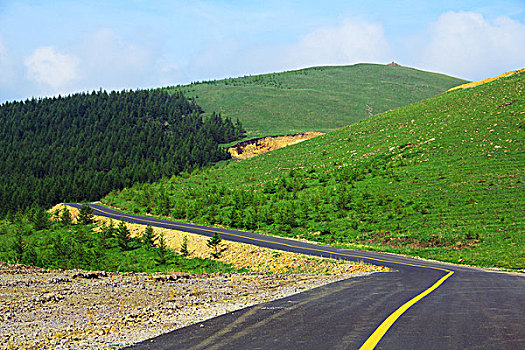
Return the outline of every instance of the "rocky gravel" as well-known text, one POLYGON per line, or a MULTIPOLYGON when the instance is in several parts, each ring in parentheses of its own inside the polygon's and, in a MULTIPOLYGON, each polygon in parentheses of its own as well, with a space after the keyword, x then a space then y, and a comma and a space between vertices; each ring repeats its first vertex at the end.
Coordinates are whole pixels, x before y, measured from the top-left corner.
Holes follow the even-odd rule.
POLYGON ((0 349, 93 349, 116 348, 131 344, 195 323, 248 306, 273 300, 342 279, 367 274, 363 273, 336 275, 302 274, 225 273, 194 275, 179 273, 163 274, 74 271, 52 271, 23 265, 0 265, 0 349))

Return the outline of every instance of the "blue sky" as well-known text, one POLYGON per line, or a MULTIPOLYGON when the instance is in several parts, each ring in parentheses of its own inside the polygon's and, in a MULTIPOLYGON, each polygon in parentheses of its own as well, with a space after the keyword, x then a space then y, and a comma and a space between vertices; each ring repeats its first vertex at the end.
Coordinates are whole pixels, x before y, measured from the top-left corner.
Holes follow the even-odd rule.
POLYGON ((222 78, 288 70, 320 65, 339 65, 363 62, 387 63, 391 61, 421 69, 439 72, 471 80, 479 80, 511 70, 525 67, 525 0, 503 1, 392 1, 271 1, 147 1, 143 0, 103 1, 50 1, 0 0, 0 102, 83 91, 148 88, 222 78))

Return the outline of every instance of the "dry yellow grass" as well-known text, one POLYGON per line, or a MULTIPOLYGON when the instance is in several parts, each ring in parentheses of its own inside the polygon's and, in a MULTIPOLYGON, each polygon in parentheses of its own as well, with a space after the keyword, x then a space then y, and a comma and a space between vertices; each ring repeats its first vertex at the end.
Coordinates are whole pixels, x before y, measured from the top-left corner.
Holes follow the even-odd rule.
MULTIPOLYGON (((387 271, 387 268, 334 259, 313 257, 306 255, 269 249, 242 243, 226 241, 222 240, 222 246, 224 250, 219 260, 238 269, 245 268, 252 271, 276 273, 318 273, 335 275, 362 272, 387 271)), ((187 236, 187 242, 190 253, 189 257, 210 258, 210 248, 206 245, 208 238, 194 234, 163 228, 154 228, 156 235, 163 234, 169 248, 178 252, 181 246, 183 237, 187 236)), ((126 223, 133 237, 140 236, 147 226, 138 224, 126 223)), ((108 223, 109 219, 104 217, 96 216, 97 223, 108 223)), ((68 207, 74 219, 78 214, 78 209, 68 207)), ((63 208, 63 204, 51 208, 51 212, 63 208)), ((119 220, 113 220, 115 226, 119 224, 119 220)))
POLYGON ((525 68, 519 70, 507 72, 502 74, 495 77, 490 78, 474 82, 463 84, 452 88, 447 91, 453 91, 453 90, 470 88, 484 84, 495 80, 501 78, 509 76, 515 73, 519 73, 520 72, 525 71, 525 68))

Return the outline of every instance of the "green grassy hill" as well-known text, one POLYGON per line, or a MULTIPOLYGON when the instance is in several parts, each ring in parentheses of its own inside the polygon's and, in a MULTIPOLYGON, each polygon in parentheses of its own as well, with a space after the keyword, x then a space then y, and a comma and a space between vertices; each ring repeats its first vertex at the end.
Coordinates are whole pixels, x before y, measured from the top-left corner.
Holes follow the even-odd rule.
POLYGON ((426 72, 406 67, 371 64, 358 64, 351 66, 318 67, 286 72, 199 83, 170 89, 182 91, 187 97, 195 97, 198 104, 207 112, 220 112, 225 116, 240 120, 248 132, 248 138, 272 135, 279 135, 310 131, 329 131, 352 123, 367 118, 370 112, 374 114, 429 98, 466 81, 440 74, 426 72))
POLYGON ((520 269, 525 267, 524 171, 525 167, 524 137, 525 125, 525 71, 473 88, 448 92, 424 101, 375 116, 314 139, 243 161, 201 171, 190 176, 174 177, 161 183, 140 185, 108 196, 103 202, 134 212, 146 212, 207 224, 212 224, 312 240, 340 246, 394 252, 459 263, 520 269))

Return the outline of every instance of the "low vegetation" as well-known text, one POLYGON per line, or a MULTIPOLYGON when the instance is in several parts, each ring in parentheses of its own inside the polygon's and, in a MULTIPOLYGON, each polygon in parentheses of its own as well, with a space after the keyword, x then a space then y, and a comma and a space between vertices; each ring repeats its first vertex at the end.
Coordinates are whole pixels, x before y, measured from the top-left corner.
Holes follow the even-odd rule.
POLYGON ((0 261, 36 266, 51 269, 77 269, 125 272, 142 272, 175 271, 192 273, 246 271, 246 269, 234 269, 229 265, 215 260, 196 257, 188 258, 169 249, 163 236, 156 236, 152 227, 146 227, 140 235, 132 235, 126 223, 121 222, 116 226, 112 221, 102 225, 94 223, 82 223, 82 211, 74 224, 70 210, 65 207, 55 211, 53 218, 41 208, 36 208, 23 214, 17 214, 0 223, 0 261))
POLYGON ((0 262, 42 267, 48 269, 78 269, 114 272, 177 272, 200 273, 225 272, 250 272, 287 274, 308 273, 336 275, 364 272, 385 271, 389 269, 381 267, 339 260, 306 256, 289 252, 282 252, 241 243, 224 241, 216 234, 209 238, 179 231, 117 221, 103 217, 92 216, 87 204, 79 209, 58 205, 51 210, 52 215, 40 208, 35 208, 25 213, 15 215, 0 223, 0 262), (81 221, 87 219, 91 222, 87 224, 81 221))
POLYGON ((159 215, 205 224, 218 225, 316 241, 340 246, 394 252, 459 263, 521 270, 525 264, 523 252, 525 226, 523 189, 525 110, 524 86, 525 73, 521 72, 469 89, 452 91, 424 101, 379 115, 319 137, 244 161, 194 172, 191 176, 174 177, 152 184, 140 184, 108 195, 103 201, 131 212, 159 215))

